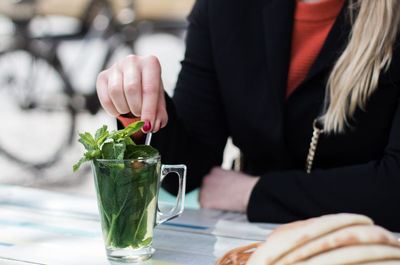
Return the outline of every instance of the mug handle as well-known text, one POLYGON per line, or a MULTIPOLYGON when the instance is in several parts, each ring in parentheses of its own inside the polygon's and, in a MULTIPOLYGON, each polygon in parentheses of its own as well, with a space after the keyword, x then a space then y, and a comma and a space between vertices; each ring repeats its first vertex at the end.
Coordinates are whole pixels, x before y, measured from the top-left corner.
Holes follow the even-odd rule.
POLYGON ((184 202, 186 183, 186 165, 162 165, 161 168, 160 184, 168 174, 173 172, 178 174, 179 180, 179 188, 175 205, 172 209, 166 212, 161 211, 157 208, 156 226, 161 224, 174 218, 179 216, 183 212, 184 208, 184 202))

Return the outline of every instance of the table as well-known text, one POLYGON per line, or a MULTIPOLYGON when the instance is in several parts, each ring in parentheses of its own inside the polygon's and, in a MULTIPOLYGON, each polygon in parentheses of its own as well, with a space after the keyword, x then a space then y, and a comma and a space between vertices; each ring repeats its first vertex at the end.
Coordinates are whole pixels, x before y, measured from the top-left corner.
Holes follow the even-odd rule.
MULTIPOLYGON (((70 195, 23 187, 7 185, 0 185, 0 264, 18 265, 25 264, 110 264, 106 257, 102 237, 96 201, 93 197, 70 195)), ((207 210, 190 210, 185 210, 183 215, 156 228, 153 242, 156 252, 151 260, 142 264, 165 265, 187 264, 200 265, 212 264, 220 257, 230 249, 263 240, 277 226, 273 224, 249 224, 244 214, 207 210)))

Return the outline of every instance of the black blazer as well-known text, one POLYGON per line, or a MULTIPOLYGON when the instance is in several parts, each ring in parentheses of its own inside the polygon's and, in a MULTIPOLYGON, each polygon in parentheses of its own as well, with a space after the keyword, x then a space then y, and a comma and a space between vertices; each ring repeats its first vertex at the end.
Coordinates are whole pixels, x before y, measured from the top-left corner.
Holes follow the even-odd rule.
MULTIPOLYGON (((247 212, 249 221, 287 222, 330 213, 343 212, 362 213, 371 217, 379 224, 396 231, 400 231, 400 90, 400 49, 397 41, 392 64, 388 72, 382 73, 377 91, 371 97, 365 110, 358 110, 351 124, 343 135, 321 135, 311 175, 306 173, 304 167, 311 138, 313 120, 321 114, 327 80, 333 65, 345 46, 349 35, 350 27, 346 4, 336 21, 319 55, 306 78, 286 100, 285 95, 290 56, 294 6, 294 0, 198 0, 189 17, 186 54, 173 99, 167 98, 169 125, 154 136, 153 143, 161 152, 163 163, 185 163, 188 167, 188 190, 201 186, 202 178, 213 166, 221 164, 224 147, 228 136, 232 137, 234 144, 240 148, 244 156, 244 173, 262 177, 252 192, 247 212)), ((172 186, 167 184, 167 189, 173 191, 172 186)))

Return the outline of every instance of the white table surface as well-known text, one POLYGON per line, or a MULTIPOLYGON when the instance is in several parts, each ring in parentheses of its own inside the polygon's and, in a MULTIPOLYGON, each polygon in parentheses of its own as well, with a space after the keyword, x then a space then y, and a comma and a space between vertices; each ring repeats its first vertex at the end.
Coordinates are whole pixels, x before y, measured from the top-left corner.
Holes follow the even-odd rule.
MULTIPOLYGON (((95 264, 110 264, 106 257, 102 237, 97 206, 95 198, 69 195, 41 190, 7 185, 0 185, 0 264, 83 264, 88 265, 95 264)), ((245 215, 241 214, 208 210, 185 210, 183 215, 156 228, 153 243, 156 251, 152 259, 142 264, 167 265, 187 264, 200 265, 212 264, 220 257, 230 249, 263 240, 277 226, 272 224, 251 224, 246 221, 245 215)))

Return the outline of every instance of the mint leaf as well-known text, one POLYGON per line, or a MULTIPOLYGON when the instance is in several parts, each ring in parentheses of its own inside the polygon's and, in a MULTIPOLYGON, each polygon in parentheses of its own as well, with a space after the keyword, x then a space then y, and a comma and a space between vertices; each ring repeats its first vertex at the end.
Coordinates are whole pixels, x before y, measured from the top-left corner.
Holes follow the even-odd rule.
POLYGON ((112 142, 108 142, 104 144, 101 151, 102 151, 102 155, 103 159, 112 159, 123 160, 124 158, 126 147, 126 146, 125 142, 117 143, 112 142))
POLYGON ((134 146, 136 145, 130 136, 128 136, 124 138, 124 140, 126 144, 126 146, 134 146))
POLYGON ((156 149, 148 145, 137 145, 135 146, 127 146, 125 157, 127 159, 147 158, 156 156, 160 153, 156 149))
MULTIPOLYGON (((141 121, 137 121, 129 125, 125 128, 121 130, 116 131, 112 131, 109 135, 107 139, 111 139, 115 142, 119 142, 126 141, 125 139, 133 134, 137 132, 144 126, 145 122, 141 121)), ((130 144, 128 145, 134 144, 133 141, 128 143, 130 144)))
POLYGON ((80 138, 78 141, 82 143, 84 145, 85 149, 89 151, 94 149, 98 148, 96 142, 91 134, 87 132, 83 133, 85 134, 79 134, 80 138))
POLYGON ((136 133, 137 132, 144 126, 145 122, 143 121, 137 121, 129 125, 122 130, 123 137, 130 136, 136 133))
POLYGON ((78 141, 83 144, 83 145, 88 152, 86 152, 82 158, 74 165, 73 166, 73 170, 74 172, 80 167, 82 163, 87 162, 93 159, 98 158, 99 158, 101 154, 99 148, 99 146, 91 134, 87 132, 83 133, 85 134, 79 134, 80 138, 78 141))
POLYGON ((91 160, 86 157, 82 157, 77 163, 73 165, 73 172, 77 171, 81 165, 82 163, 90 161, 91 160))
POLYGON ((95 137, 95 141, 98 147, 100 147, 107 138, 109 134, 108 130, 106 125, 102 125, 104 126, 102 127, 96 131, 95 137))
POLYGON ((108 139, 112 139, 115 143, 116 142, 121 138, 122 138, 122 134, 121 130, 117 131, 113 131, 109 134, 108 139))
POLYGON ((136 133, 144 126, 145 122, 141 121, 138 121, 133 123, 121 130, 109 132, 106 125, 104 125, 96 131, 94 138, 90 133, 86 132, 82 134, 79 134, 80 138, 78 141, 82 144, 87 151, 81 159, 73 166, 73 170, 76 171, 82 163, 100 158, 107 159, 114 159, 119 160, 135 158, 145 158, 154 156, 158 154, 157 150, 149 146, 145 147, 141 146, 135 149, 136 145, 130 136, 136 133))
POLYGON ((100 158, 101 154, 100 150, 96 149, 97 150, 91 150, 85 153, 84 156, 85 157, 89 159, 93 159, 100 158))
POLYGON ((84 152, 84 157, 83 157, 74 165, 73 166, 73 172, 75 172, 80 167, 82 163, 87 162, 93 159, 100 158, 101 152, 100 154, 100 150, 91 150, 85 153, 84 152))

